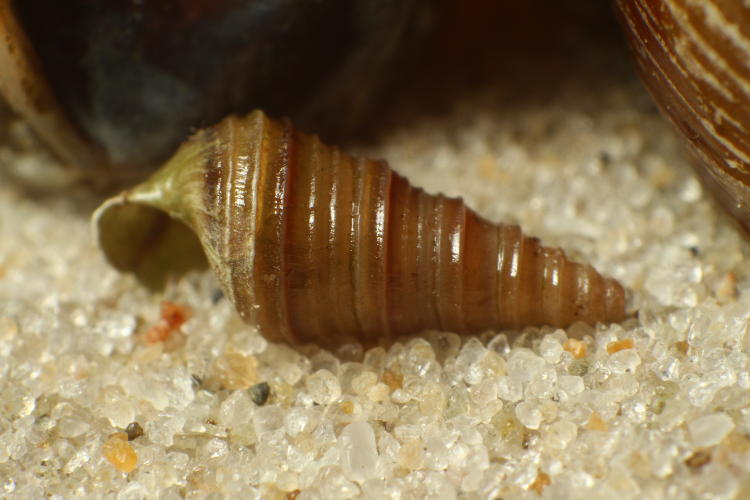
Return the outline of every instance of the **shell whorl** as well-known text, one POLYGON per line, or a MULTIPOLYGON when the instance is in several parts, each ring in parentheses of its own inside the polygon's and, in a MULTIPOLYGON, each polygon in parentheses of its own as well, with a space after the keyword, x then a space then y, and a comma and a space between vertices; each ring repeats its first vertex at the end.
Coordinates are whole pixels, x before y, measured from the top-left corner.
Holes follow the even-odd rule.
POLYGON ((274 121, 257 111, 245 117, 232 116, 192 137, 154 178, 111 203, 143 202, 164 210, 193 228, 226 293, 246 322, 258 325, 265 336, 274 340, 336 344, 352 338, 370 344, 427 329, 441 329, 462 333, 545 324, 563 327, 580 320, 588 323, 621 321, 625 316, 624 289, 614 280, 602 277, 590 266, 570 262, 560 249, 542 247, 537 239, 524 236, 517 225, 493 225, 465 206, 462 200, 428 193, 412 186, 384 162, 356 158, 321 142, 317 136, 300 133, 287 120, 274 121))

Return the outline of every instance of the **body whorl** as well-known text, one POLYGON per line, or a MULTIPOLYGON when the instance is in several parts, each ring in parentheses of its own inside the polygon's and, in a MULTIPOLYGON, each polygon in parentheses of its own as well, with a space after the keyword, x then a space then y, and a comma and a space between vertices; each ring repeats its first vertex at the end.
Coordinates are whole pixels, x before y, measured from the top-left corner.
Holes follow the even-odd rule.
MULTIPOLYGON (((105 203, 96 216, 105 253, 113 246, 102 222, 111 208, 142 203, 165 211, 194 230, 225 291, 245 321, 257 325, 269 339, 330 344, 354 338, 368 344, 427 329, 441 329, 462 333, 545 324, 564 327, 578 320, 590 323, 618 321, 624 319, 624 291, 616 281, 601 276, 590 266, 570 262, 561 250, 542 247, 537 239, 524 236, 516 225, 492 225, 464 205, 463 200, 427 194, 390 169, 385 162, 356 158, 294 129, 289 121, 274 121, 257 111, 243 118, 233 116, 194 135, 150 181, 105 203)), ((142 251, 136 259, 109 255, 116 267, 138 270, 144 260, 142 251)))

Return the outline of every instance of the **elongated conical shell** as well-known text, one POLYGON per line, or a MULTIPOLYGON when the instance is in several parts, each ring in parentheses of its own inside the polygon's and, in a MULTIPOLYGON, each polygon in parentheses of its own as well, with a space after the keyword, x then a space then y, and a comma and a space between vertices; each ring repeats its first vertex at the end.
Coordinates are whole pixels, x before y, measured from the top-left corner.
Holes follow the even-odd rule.
POLYGON ((479 217, 459 199, 430 195, 412 186, 383 162, 355 158, 294 129, 288 121, 274 121, 257 111, 243 118, 232 116, 192 137, 158 173, 145 183, 106 202, 94 215, 102 248, 116 267, 133 271, 147 282, 160 283, 171 263, 184 270, 192 264, 196 247, 174 241, 187 235, 182 225, 170 225, 161 210, 194 230, 227 295, 247 322, 258 325, 268 339, 333 344, 354 337, 367 344, 431 328, 467 333, 490 329, 545 324, 563 327, 580 320, 590 323, 619 321, 624 318, 624 289, 615 281, 601 276, 590 266, 570 262, 561 250, 542 247, 537 239, 524 236, 516 225, 495 225, 479 217))

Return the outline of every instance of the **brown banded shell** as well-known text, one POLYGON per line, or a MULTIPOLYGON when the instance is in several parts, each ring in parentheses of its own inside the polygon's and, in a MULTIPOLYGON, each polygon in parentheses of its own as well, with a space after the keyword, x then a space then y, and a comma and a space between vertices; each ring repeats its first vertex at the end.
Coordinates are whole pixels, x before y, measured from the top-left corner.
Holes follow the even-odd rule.
POLYGON ((460 199, 429 195, 390 169, 386 163, 351 156, 293 128, 289 121, 273 121, 258 110, 243 118, 231 116, 215 126, 196 133, 152 179, 108 201, 93 215, 101 247, 115 268, 132 271, 146 282, 159 283, 172 263, 183 269, 189 267, 192 246, 174 240, 189 234, 168 221, 167 213, 194 231, 225 292, 246 322, 258 325, 264 335, 273 340, 334 344, 353 338, 368 344, 427 329, 442 329, 465 333, 542 324, 565 327, 578 320, 590 323, 621 321, 624 316, 624 289, 615 281, 601 276, 590 266, 570 262, 560 249, 542 247, 537 239, 524 236, 517 225, 494 225, 467 208, 460 199))
POLYGON ((661 110, 674 124, 698 161, 696 170, 705 186, 712 190, 721 204, 746 230, 750 232, 750 4, 736 0, 616 0, 619 14, 640 68, 641 76, 661 110))

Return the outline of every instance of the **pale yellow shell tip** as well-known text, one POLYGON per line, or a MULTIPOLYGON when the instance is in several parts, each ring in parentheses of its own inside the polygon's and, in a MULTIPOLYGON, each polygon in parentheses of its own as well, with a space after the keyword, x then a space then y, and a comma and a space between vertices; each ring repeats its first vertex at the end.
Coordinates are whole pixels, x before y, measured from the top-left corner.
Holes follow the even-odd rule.
POLYGON ((118 270, 133 273, 137 279, 150 289, 162 289, 170 277, 178 277, 190 270, 207 268, 207 264, 201 245, 194 233, 183 223, 164 212, 147 204, 133 201, 128 198, 128 192, 124 192, 104 202, 92 215, 92 227, 95 239, 111 265, 118 270))

